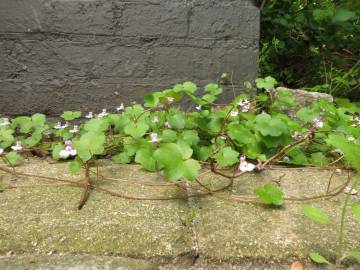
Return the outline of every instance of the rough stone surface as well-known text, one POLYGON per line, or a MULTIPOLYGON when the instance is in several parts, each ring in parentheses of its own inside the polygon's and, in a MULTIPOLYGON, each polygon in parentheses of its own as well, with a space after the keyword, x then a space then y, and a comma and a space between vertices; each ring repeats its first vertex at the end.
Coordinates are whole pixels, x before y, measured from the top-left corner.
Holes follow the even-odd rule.
POLYGON ((139 100, 146 92, 164 89, 176 83, 191 80, 203 85, 208 82, 217 80, 223 72, 234 73, 234 82, 236 86, 245 80, 255 79, 257 66, 259 30, 259 10, 252 1, 246 0, 235 1, 231 0, 214 1, 184 0, 134 0, 128 1, 104 0, 0 0, 0 113, 10 115, 28 114, 38 112, 54 115, 66 109, 99 110, 104 107, 111 108, 122 102, 128 103, 134 100, 139 100))
MULTIPOLYGON (((0 193, 0 225, 0 269, 32 269, 189 269, 289 269, 289 265, 296 260, 300 260, 307 264, 307 269, 318 269, 307 260, 307 255, 310 250, 317 250, 330 259, 334 258, 336 235, 329 227, 317 225, 305 218, 302 212, 302 203, 287 201, 282 209, 267 208, 257 204, 240 202, 235 199, 253 197, 255 188, 272 181, 279 183, 287 197, 306 197, 323 194, 327 187, 331 171, 312 168, 287 169, 276 167, 261 173, 248 174, 236 179, 232 189, 212 196, 193 198, 193 207, 189 207, 187 199, 189 193, 181 187, 165 185, 161 174, 144 172, 139 166, 114 165, 103 160, 100 164, 100 175, 113 178, 106 180, 101 178, 96 182, 100 187, 137 197, 180 196, 184 199, 164 201, 125 200, 92 190, 87 203, 81 211, 76 210, 75 206, 80 195, 81 188, 56 182, 25 177, 15 177, 0 173, 0 180, 7 185, 23 186, 0 193), (197 252, 200 258, 193 257, 197 252), (92 263, 92 268, 86 268, 92 263)), ((19 172, 50 176, 65 179, 80 179, 80 176, 73 176, 66 173, 66 163, 54 164, 34 158, 15 169, 19 172)), ((346 229, 346 241, 349 249, 360 249, 360 224, 348 210, 346 229)), ((339 220, 339 213, 343 200, 343 195, 330 199, 310 203, 327 212, 335 225, 339 220)), ((214 189, 226 184, 227 180, 204 171, 199 180, 214 189)), ((347 180, 347 173, 343 172, 332 179, 331 189, 338 187, 347 180)), ((354 270, 360 268, 350 260, 347 265, 354 270)), ((359 196, 353 196, 353 202, 360 202, 359 196)))
POLYGON ((304 107, 310 106, 313 102, 318 101, 322 99, 326 100, 330 102, 333 102, 334 100, 333 96, 325 93, 315 92, 311 92, 303 90, 297 89, 291 89, 283 87, 279 87, 275 89, 277 90, 275 91, 287 91, 291 92, 295 100, 295 103, 293 107, 285 107, 281 109, 287 114, 292 117, 296 117, 295 116, 298 110, 304 107))

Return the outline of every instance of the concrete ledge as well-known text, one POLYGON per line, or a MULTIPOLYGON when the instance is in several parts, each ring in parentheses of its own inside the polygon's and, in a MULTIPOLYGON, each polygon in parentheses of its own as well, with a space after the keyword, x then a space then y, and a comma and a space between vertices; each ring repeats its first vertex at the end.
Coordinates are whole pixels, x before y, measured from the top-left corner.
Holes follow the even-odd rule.
MULTIPOLYGON (((250 174, 237 178, 232 189, 217 195, 193 199, 190 207, 187 199, 167 201, 145 201, 120 199, 106 194, 93 191, 85 207, 79 212, 75 207, 81 192, 80 188, 42 180, 0 174, 0 180, 11 185, 48 185, 40 187, 25 187, 6 191, 0 194, 0 203, 2 207, 0 214, 0 252, 4 257, 0 258, 1 269, 24 269, 21 265, 27 261, 34 261, 32 269, 47 269, 46 264, 49 260, 60 267, 50 269, 67 269, 61 266, 69 254, 88 254, 92 257, 77 257, 67 265, 84 265, 82 269, 86 269, 87 262, 98 261, 114 262, 114 266, 107 269, 229 269, 229 265, 236 267, 230 269, 289 269, 289 265, 295 260, 302 260, 312 267, 307 258, 307 253, 313 249, 333 258, 335 243, 334 233, 327 227, 316 225, 302 215, 302 203, 288 203, 281 209, 266 208, 260 205, 239 203, 229 198, 233 196, 253 196, 253 190, 267 182, 281 180, 280 185, 287 196, 301 197, 324 193, 331 171, 310 168, 306 169, 294 169, 274 168, 258 174, 250 174), (126 268, 127 258, 135 258, 142 262, 136 267, 126 268), (199 256, 198 261, 194 256, 197 251, 199 256)), ((145 172, 137 166, 114 165, 107 161, 101 161, 101 174, 118 180, 98 180, 99 186, 129 195, 138 196, 181 196, 186 198, 188 194, 183 188, 171 186, 154 186, 149 184, 165 182, 160 174, 145 172)), ((51 164, 46 161, 32 159, 17 168, 18 172, 23 172, 69 179, 80 179, 66 173, 66 163, 51 164)), ((360 224, 349 213, 346 229, 346 241, 351 248, 360 250, 360 224)), ((335 198, 312 203, 326 211, 334 222, 339 221, 339 212, 342 199, 342 195, 335 198)), ((225 184, 226 179, 205 172, 199 180, 215 188, 225 184)), ((345 182, 348 175, 344 172, 333 179, 331 186, 335 187, 345 182)), ((101 269, 100 264, 94 263, 94 269, 101 269)), ((354 196, 354 201, 360 201, 359 196, 354 196)))

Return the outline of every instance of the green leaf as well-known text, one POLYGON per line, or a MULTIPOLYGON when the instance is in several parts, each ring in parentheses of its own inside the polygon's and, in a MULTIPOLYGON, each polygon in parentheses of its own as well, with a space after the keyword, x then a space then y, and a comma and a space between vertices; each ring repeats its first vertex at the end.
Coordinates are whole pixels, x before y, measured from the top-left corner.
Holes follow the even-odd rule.
POLYGON ((108 128, 109 124, 105 119, 95 118, 86 122, 85 126, 84 127, 85 130, 88 131, 100 132, 104 131, 108 128))
POLYGON ((264 89, 269 90, 274 88, 277 84, 277 82, 273 77, 269 76, 265 78, 259 78, 255 80, 256 84, 256 87, 260 89, 264 89))
POLYGON ((148 131, 149 127, 145 122, 140 122, 136 123, 132 122, 125 126, 124 131, 127 134, 131 136, 136 139, 139 139, 144 136, 147 131, 148 131))
POLYGON ((197 149, 196 149, 195 153, 198 160, 205 161, 211 156, 212 152, 212 151, 211 147, 201 146, 203 147, 201 147, 197 149))
POLYGON ((311 109, 304 107, 299 110, 296 115, 297 117, 298 118, 306 123, 308 123, 313 122, 313 121, 318 115, 318 113, 311 109))
POLYGON ((156 92, 151 94, 146 94, 144 97, 144 106, 149 108, 153 108, 157 106, 158 106, 159 102, 160 102, 160 98, 164 96, 164 93, 160 92, 156 92))
POLYGON ((197 87, 196 84, 195 84, 191 82, 185 82, 183 85, 183 90, 188 93, 193 94, 197 91, 197 87))
POLYGON ((330 224, 331 221, 330 220, 328 216, 321 210, 317 208, 310 205, 305 205, 304 204, 303 209, 305 216, 306 216, 312 220, 317 223, 327 225, 325 224, 330 224))
POLYGON ((168 117, 170 118, 168 119, 171 126, 172 127, 179 129, 183 129, 185 127, 186 121, 185 115, 182 113, 177 113, 168 117))
POLYGON ((311 252, 310 251, 309 256, 313 262, 314 261, 315 263, 322 264, 330 264, 330 262, 329 262, 322 256, 315 252, 311 252))
POLYGON ((150 149, 142 148, 144 149, 141 149, 136 152, 135 161, 137 163, 141 164, 146 170, 151 171, 156 171, 156 161, 153 157, 153 151, 150 149))
POLYGON ((10 166, 14 166, 18 164, 17 163, 21 156, 16 152, 14 151, 11 152, 5 155, 5 157, 7 162, 10 166))
POLYGON ((76 157, 78 158, 76 158, 69 163, 69 169, 72 174, 74 174, 79 173, 82 167, 83 163, 80 158, 76 157))
POLYGON ((233 124, 229 124, 228 127, 229 132, 228 133, 231 139, 237 142, 242 145, 246 145, 251 143, 254 139, 254 134, 246 127, 240 124, 232 123, 233 124))
POLYGON ((352 207, 352 211, 356 218, 360 221, 360 204, 353 204, 352 207))
POLYGON ((197 145, 199 143, 200 139, 196 130, 186 130, 182 132, 180 136, 182 140, 183 140, 189 144, 190 145, 197 145))
POLYGON ((115 155, 112 157, 112 161, 115 163, 120 164, 126 164, 131 163, 132 159, 132 157, 126 152, 122 152, 122 153, 115 155))
POLYGON ((201 167, 198 161, 197 161, 193 159, 188 159, 182 163, 182 167, 181 168, 183 177, 188 180, 191 181, 192 181, 196 179, 199 171, 200 171, 201 167))
POLYGON ((165 129, 167 130, 164 130, 161 136, 161 142, 168 143, 173 142, 177 140, 177 132, 169 129, 165 129))
POLYGON ((354 258, 360 262, 360 252, 358 251, 350 251, 349 253, 349 257, 350 256, 354 258))
POLYGON ((258 195, 261 202, 262 203, 268 205, 272 205, 279 206, 283 205, 284 201, 283 196, 284 195, 282 191, 273 185, 271 184, 267 184, 262 187, 255 190, 255 193, 258 195))
POLYGON ((56 145, 55 143, 52 147, 52 155, 53 159, 58 160, 62 159, 61 158, 59 154, 60 152, 60 151, 64 149, 64 146, 62 144, 58 143, 56 145))
POLYGON ((250 90, 252 89, 252 85, 251 82, 247 81, 245 81, 244 84, 245 89, 250 90))
POLYGON ((358 145, 348 141, 343 135, 333 134, 332 133, 326 141, 328 144, 333 146, 338 149, 339 149, 344 153, 344 157, 355 169, 360 170, 360 145, 358 145))
POLYGON ((14 141, 14 136, 12 135, 14 132, 14 130, 6 129, 0 129, 0 141, 3 141, 10 142, 10 143, 14 141))
POLYGON ((210 94, 211 95, 215 96, 221 94, 223 91, 224 90, 217 85, 218 84, 211 83, 205 86, 205 92, 210 94))
POLYGON ((347 21, 356 17, 356 13, 347 9, 341 8, 337 10, 332 20, 334 23, 343 22, 347 21))
POLYGON ((161 144, 161 146, 155 151, 153 156, 158 162, 166 167, 176 167, 183 159, 182 152, 180 148, 177 144, 173 143, 164 143, 166 144, 161 144))
POLYGON ((32 128, 33 128, 33 124, 31 118, 29 117, 23 116, 21 116, 14 118, 11 124, 11 126, 15 129, 18 124, 20 127, 20 132, 23 133, 29 133, 32 128))
POLYGON ((256 129, 264 136, 269 136, 267 135, 274 136, 279 136, 284 133, 287 132, 288 128, 285 123, 280 120, 281 119, 273 118, 269 115, 265 113, 262 113, 258 115, 257 116, 255 120, 256 125, 256 129))
POLYGON ((35 124, 33 125, 39 126, 43 126, 45 124, 46 120, 46 116, 43 114, 41 114, 37 113, 39 114, 34 114, 31 118, 33 123, 35 124))
POLYGON ((225 147, 218 152, 215 157, 216 160, 218 165, 222 167, 225 167, 233 165, 238 162, 238 159, 239 153, 235 151, 230 147, 225 147))
POLYGON ((81 117, 82 113, 79 111, 66 111, 60 116, 66 121, 70 121, 81 117))
POLYGON ((202 99, 208 102, 208 103, 212 103, 216 100, 216 96, 208 94, 207 94, 203 96, 202 99))

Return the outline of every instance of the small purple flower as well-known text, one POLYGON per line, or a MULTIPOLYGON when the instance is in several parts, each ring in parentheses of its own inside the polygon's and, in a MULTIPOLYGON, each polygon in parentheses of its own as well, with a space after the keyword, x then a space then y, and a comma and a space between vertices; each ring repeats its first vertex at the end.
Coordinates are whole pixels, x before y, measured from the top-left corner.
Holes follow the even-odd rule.
POLYGON ((93 112, 89 111, 91 112, 87 112, 89 113, 84 117, 88 119, 94 118, 93 112))
POLYGON ((156 133, 151 133, 150 136, 151 140, 149 142, 153 143, 157 143, 162 139, 158 138, 158 134, 156 133))
POLYGON ((106 117, 108 115, 107 110, 108 109, 103 109, 102 112, 97 116, 100 118, 106 117))
POLYGON ((73 127, 74 128, 70 130, 70 133, 74 134, 79 132, 79 126, 78 125, 74 125, 73 127))
POLYGON ((68 140, 66 141, 65 142, 65 148, 59 152, 59 156, 63 159, 67 159, 68 157, 72 156, 72 157, 77 155, 77 150, 73 148, 72 141, 68 140))
POLYGON ((240 107, 242 112, 249 112, 251 107, 251 103, 246 99, 243 99, 238 102, 238 106, 240 107))

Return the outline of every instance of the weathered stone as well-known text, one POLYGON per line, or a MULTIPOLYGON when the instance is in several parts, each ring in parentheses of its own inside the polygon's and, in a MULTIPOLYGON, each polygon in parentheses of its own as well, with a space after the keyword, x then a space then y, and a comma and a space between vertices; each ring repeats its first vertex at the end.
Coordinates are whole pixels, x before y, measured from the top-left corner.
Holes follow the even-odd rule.
MULTIPOLYGON (((297 259, 308 263, 307 269, 317 269, 307 260, 307 255, 310 250, 316 250, 333 260, 337 233, 325 226, 317 225, 304 217, 302 210, 303 202, 287 201, 284 207, 280 209, 271 208, 252 203, 243 203, 236 200, 254 197, 254 189, 270 182, 279 183, 286 197, 309 197, 324 194, 332 171, 311 168, 287 169, 274 167, 261 173, 250 173, 236 179, 231 190, 205 197, 193 198, 194 208, 190 209, 186 198, 189 194, 183 188, 172 186, 160 185, 165 183, 161 175, 156 173, 147 173, 138 166, 114 165, 106 161, 100 161, 100 175, 113 178, 106 180, 99 178, 97 185, 129 196, 148 197, 180 196, 184 199, 165 201, 149 201, 122 199, 92 190, 88 201, 81 211, 74 209, 81 192, 81 187, 65 185, 56 182, 25 177, 16 177, 0 173, 0 180, 6 184, 24 186, 0 193, 0 203, 2 207, 0 214, 0 254, 6 255, 11 251, 13 255, 0 258, 0 263, 11 269, 21 269, 22 265, 34 261, 34 267, 29 269, 46 269, 46 265, 53 263, 59 269, 65 269, 69 266, 86 268, 89 263, 94 262, 94 269, 101 269, 100 263, 113 266, 111 269, 174 269, 274 269, 289 269, 289 265, 297 259), (93 258, 78 256, 70 263, 66 264, 67 253, 78 254, 90 254, 93 258), (190 265, 197 245, 198 247, 199 259, 194 266, 190 265), (140 259, 138 268, 129 266, 136 262, 125 258, 135 258, 140 259), (116 257, 102 257, 109 255, 116 257)), ((51 164, 46 161, 32 159, 15 169, 19 172, 36 174, 75 180, 81 178, 66 173, 66 163, 51 164)), ((346 218, 345 237, 348 249, 360 249, 360 224, 352 215, 349 208, 346 218)), ((324 210, 330 217, 334 224, 338 224, 344 194, 329 200, 307 202, 324 210)), ((198 180, 214 189, 226 185, 227 179, 204 172, 198 180)), ((347 180, 347 171, 332 178, 330 189, 334 189, 347 180)), ((352 196, 353 202, 360 202, 359 196, 352 196)), ((353 261, 349 261, 354 267, 358 267, 353 261)))
POLYGON ((291 92, 295 100, 295 102, 294 106, 290 107, 284 107, 283 106, 282 111, 292 117, 295 117, 297 111, 302 108, 305 107, 310 106, 313 102, 318 101, 322 99, 329 101, 329 102, 333 102, 333 97, 330 95, 325 93, 315 92, 311 92, 303 90, 297 89, 291 89, 283 87, 279 87, 275 89, 277 90, 275 91, 286 91, 291 92))

